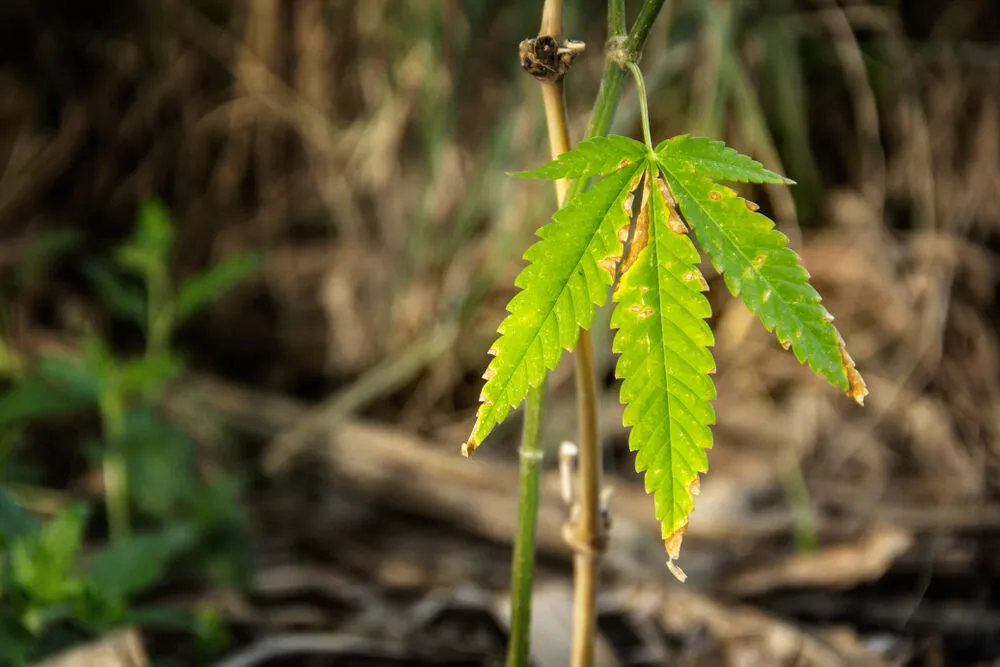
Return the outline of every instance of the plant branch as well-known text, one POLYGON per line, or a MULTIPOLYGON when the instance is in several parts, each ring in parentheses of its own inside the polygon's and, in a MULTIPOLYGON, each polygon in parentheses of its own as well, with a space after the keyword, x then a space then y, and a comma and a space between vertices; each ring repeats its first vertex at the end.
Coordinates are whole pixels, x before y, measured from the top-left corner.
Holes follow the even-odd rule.
POLYGON ((646 0, 642 7, 625 42, 625 49, 628 55, 628 60, 638 63, 641 58, 643 48, 650 31, 666 0, 646 0))
MULTIPOLYGON (((530 660, 531 603, 541 466, 543 451, 541 440, 541 427, 545 405, 546 381, 541 386, 530 391, 526 399, 520 456, 518 516, 512 567, 510 634, 506 663, 507 667, 527 667, 530 660)), ((541 86, 551 153, 553 159, 571 149, 565 108, 563 83, 561 77, 553 81, 542 81, 541 86)), ((563 31, 562 0, 545 0, 539 37, 551 37, 559 42, 563 31)), ((557 205, 560 209, 566 201, 569 188, 568 179, 555 180, 557 205)))

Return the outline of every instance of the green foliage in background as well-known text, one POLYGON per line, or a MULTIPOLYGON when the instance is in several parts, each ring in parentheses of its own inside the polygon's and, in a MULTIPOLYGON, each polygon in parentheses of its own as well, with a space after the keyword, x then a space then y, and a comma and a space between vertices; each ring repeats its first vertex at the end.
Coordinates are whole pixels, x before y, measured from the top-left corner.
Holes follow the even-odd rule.
POLYGON ((107 262, 87 264, 86 273, 101 296, 118 316, 142 329, 146 348, 137 356, 125 359, 94 331, 84 336, 79 357, 53 355, 6 365, 11 384, 0 396, 0 644, 4 649, 0 664, 20 665, 125 623, 175 624, 197 633, 210 626, 216 629, 209 642, 217 651, 225 645, 210 618, 188 618, 172 610, 134 608, 132 599, 175 569, 227 585, 243 585, 245 578, 244 514, 239 501, 240 481, 231 476, 209 478, 198 469, 194 438, 159 409, 159 399, 185 368, 180 352, 173 347, 173 336, 180 325, 257 270, 259 258, 246 255, 230 258, 174 287, 170 274, 174 235, 171 217, 162 205, 152 200, 141 206, 134 235, 107 262), (97 549, 87 548, 83 535, 95 529, 93 509, 33 484, 32 471, 18 460, 29 428, 35 424, 85 417, 98 415, 101 433, 75 443, 102 472, 109 539, 97 549), (55 497, 55 515, 40 522, 21 503, 41 505, 55 497))

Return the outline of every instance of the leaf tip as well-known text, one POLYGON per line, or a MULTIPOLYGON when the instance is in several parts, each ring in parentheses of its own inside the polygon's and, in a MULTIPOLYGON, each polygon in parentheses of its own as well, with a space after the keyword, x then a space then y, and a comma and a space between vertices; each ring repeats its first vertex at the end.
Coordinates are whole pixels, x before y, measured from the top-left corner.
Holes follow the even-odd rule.
POLYGON ((860 405, 864 406, 864 401, 869 392, 863 378, 857 369, 853 359, 846 350, 846 345, 838 333, 838 346, 841 356, 843 365, 847 376, 848 386, 846 394, 860 405))
POLYGON ((462 444, 461 449, 462 456, 468 458, 478 447, 478 442, 477 444, 472 436, 467 441, 462 444))
POLYGON ((675 578, 682 583, 686 580, 687 576, 679 566, 676 561, 679 556, 680 549, 687 526, 686 520, 677 530, 665 539, 665 545, 668 557, 666 564, 668 569, 675 578))

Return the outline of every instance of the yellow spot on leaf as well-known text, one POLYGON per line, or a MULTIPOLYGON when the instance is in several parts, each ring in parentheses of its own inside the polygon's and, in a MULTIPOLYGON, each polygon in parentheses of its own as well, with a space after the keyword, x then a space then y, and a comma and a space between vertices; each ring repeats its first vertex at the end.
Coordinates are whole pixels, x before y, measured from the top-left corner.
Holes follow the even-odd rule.
POLYGON ((766 256, 762 255, 757 255, 752 262, 753 266, 758 270, 762 267, 766 260, 766 256))
POLYGON ((711 200, 716 201, 717 201, 721 200, 722 196, 720 192, 714 191, 710 191, 708 195, 711 200))
POLYGON ((769 290, 765 290, 761 297, 761 301, 763 302, 767 302, 771 296, 772 292, 769 290))

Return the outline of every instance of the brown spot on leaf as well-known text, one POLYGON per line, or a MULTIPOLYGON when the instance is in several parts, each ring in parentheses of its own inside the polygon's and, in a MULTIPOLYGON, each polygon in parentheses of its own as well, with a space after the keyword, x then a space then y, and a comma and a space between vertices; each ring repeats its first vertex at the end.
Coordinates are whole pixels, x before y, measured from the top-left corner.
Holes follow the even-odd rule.
POLYGON ((630 311, 636 314, 639 319, 644 319, 652 315, 655 311, 650 307, 644 307, 637 304, 630 307, 630 311))
POLYGON ((714 191, 710 191, 708 195, 709 199, 713 201, 717 201, 721 200, 722 196, 720 192, 714 191))
POLYGON ((757 255, 752 261, 753 266, 758 270, 762 267, 766 260, 766 256, 762 255, 757 255))
POLYGON ((779 340, 779 342, 782 348, 787 351, 790 347, 791 343, 789 340, 779 340))
POLYGON ((491 380, 496 374, 496 369, 491 365, 483 372, 482 378, 487 381, 491 380))
POLYGON ((615 275, 619 261, 618 257, 610 256, 598 261, 598 266, 608 272, 611 276, 615 275))
POLYGON ((627 273, 638 257, 641 251, 647 246, 649 238, 649 172, 647 169, 642 190, 642 196, 639 213, 628 250, 621 264, 621 275, 627 273))
POLYGON ((698 281, 702 291, 707 291, 709 287, 707 282, 702 274, 699 270, 695 269, 686 272, 683 277, 683 280, 687 283, 698 281))
POLYGON ((622 168, 631 164, 631 160, 627 159, 624 159, 617 165, 616 170, 620 170, 622 168))
POLYGON ((700 477, 696 476, 689 485, 688 489, 690 494, 693 496, 698 496, 700 493, 700 477))
POLYGON ((758 204, 752 201, 748 200, 744 200, 747 209, 752 212, 756 212, 761 208, 758 204))

